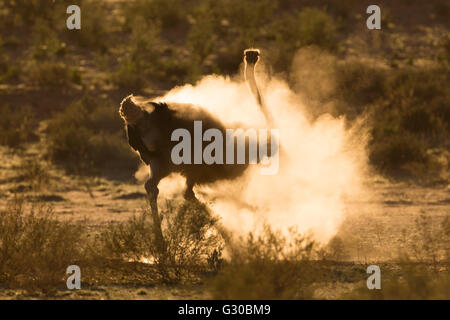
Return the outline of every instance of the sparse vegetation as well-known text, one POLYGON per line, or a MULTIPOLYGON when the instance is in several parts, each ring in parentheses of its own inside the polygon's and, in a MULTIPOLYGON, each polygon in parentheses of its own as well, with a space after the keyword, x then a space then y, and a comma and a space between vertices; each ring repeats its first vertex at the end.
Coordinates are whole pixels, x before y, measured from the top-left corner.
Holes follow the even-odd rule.
POLYGON ((204 205, 187 202, 178 206, 168 201, 167 208, 163 213, 163 232, 167 249, 164 256, 158 251, 149 212, 146 208, 142 214, 118 225, 112 225, 100 235, 100 242, 106 256, 137 261, 147 260, 155 263, 162 280, 169 283, 198 279, 199 273, 215 270, 221 259, 220 254, 223 248, 223 240, 215 227, 217 222, 204 205))
POLYGON ((48 166, 44 163, 37 157, 29 158, 22 159, 20 165, 17 169, 17 175, 19 179, 25 182, 30 186, 32 191, 41 191, 46 189, 50 184, 50 176, 48 166))
POLYGON ((412 230, 406 239, 411 243, 411 249, 401 252, 396 262, 399 270, 389 272, 383 276, 382 285, 382 290, 367 290, 366 284, 364 283, 357 287, 347 295, 347 298, 354 299, 450 299, 450 262, 449 258, 450 246, 449 220, 448 216, 439 223, 433 223, 433 219, 428 215, 423 212, 416 220, 415 225, 415 230, 412 230))
POLYGON ((0 119, 0 143, 12 147, 19 147, 24 143, 32 141, 37 137, 34 132, 35 126, 35 119, 30 107, 19 107, 15 110, 5 103, 0 106, 0 114, 2 115, 0 119))
MULTIPOLYGON (((22 43, 14 42, 14 34, 2 38, 0 60, 0 81, 13 84, 20 78, 43 88, 57 88, 69 92, 75 88, 91 88, 109 84, 118 90, 139 92, 145 88, 164 89, 187 82, 194 82, 207 73, 235 73, 240 63, 243 47, 261 46, 267 54, 266 60, 276 73, 283 74, 289 79, 293 79, 292 61, 298 49, 313 45, 333 55, 337 54, 339 40, 352 30, 347 27, 349 21, 354 21, 352 1, 320 7, 312 6, 299 7, 289 1, 225 1, 218 3, 207 0, 197 1, 187 5, 177 0, 168 1, 131 1, 116 6, 124 14, 120 17, 105 13, 109 5, 86 0, 79 3, 85 10, 82 31, 68 33, 63 24, 54 27, 53 21, 64 17, 64 11, 60 12, 66 3, 56 3, 37 13, 40 3, 3 2, 2 22, 23 27, 31 33, 29 40, 22 43), (86 79, 83 69, 73 58, 74 52, 95 47, 107 76, 100 79, 86 79)), ((442 179, 441 169, 430 164, 429 149, 448 151, 449 116, 448 67, 448 39, 443 38, 435 54, 437 65, 430 67, 413 66, 413 59, 403 68, 381 68, 357 59, 335 64, 332 74, 335 80, 335 94, 326 97, 336 105, 335 112, 352 120, 364 113, 371 113, 372 125, 371 162, 381 173, 395 178, 442 179)), ((112 140, 100 135, 96 139, 112 150, 119 148, 112 140)), ((440 4, 432 5, 432 13, 445 16, 447 9, 440 4)), ((382 11, 385 18, 393 15, 389 7, 382 11)), ((80 129, 78 137, 91 135, 80 129)), ((3 143, 16 144, 6 137, 3 143)))
POLYGON ((118 272, 126 272, 127 277, 135 283, 146 284, 150 281, 154 282, 198 284, 207 281, 205 288, 217 299, 308 299, 320 297, 322 289, 339 281, 352 285, 336 297, 358 299, 448 299, 449 227, 448 217, 441 221, 437 229, 432 226, 429 218, 423 216, 418 219, 416 225, 418 233, 413 233, 407 240, 417 244, 419 249, 402 253, 401 258, 383 266, 382 290, 367 290, 365 265, 341 262, 346 244, 335 237, 324 249, 312 241, 308 235, 301 234, 292 229, 286 235, 267 226, 259 234, 251 233, 245 238, 233 239, 230 234, 224 233, 217 221, 200 205, 189 203, 169 203, 163 214, 163 227, 168 250, 164 259, 155 248, 151 220, 144 216, 149 213, 144 209, 141 215, 120 223, 110 225, 93 239, 88 237, 85 222, 60 222, 55 216, 51 207, 40 202, 29 204, 17 198, 0 211, 0 281, 9 288, 20 288, 30 293, 35 292, 51 295, 64 288, 65 268, 74 263, 83 267, 83 287, 88 288, 94 283, 115 283, 118 272))
POLYGON ((314 284, 320 275, 313 261, 316 255, 314 242, 292 229, 287 237, 279 232, 272 231, 270 227, 266 226, 264 231, 259 235, 249 234, 246 239, 240 239, 226 248, 230 251, 230 258, 224 264, 217 277, 212 280, 211 287, 214 298, 219 299, 312 299, 314 291, 314 284))
POLYGON ((119 115, 111 102, 86 96, 80 101, 70 106, 63 112, 58 114, 48 122, 46 133, 48 146, 47 151, 48 157, 55 163, 61 166, 70 172, 81 174, 108 174, 115 170, 120 169, 119 171, 129 175, 137 169, 138 161, 137 155, 133 153, 127 144, 119 115))
POLYGON ((404 260, 399 263, 400 269, 398 272, 387 275, 383 278, 381 290, 367 290, 365 282, 345 297, 349 299, 375 299, 398 300, 437 299, 449 299, 450 295, 450 276, 447 270, 437 273, 430 270, 428 266, 419 264, 404 260))
POLYGON ((84 246, 81 241, 82 225, 58 221, 53 214, 52 208, 41 203, 29 206, 22 199, 18 198, 8 203, 6 207, 0 210, 0 281, 11 286, 18 286, 29 291, 42 291, 49 294, 63 287, 66 268, 71 264, 75 264, 82 259, 84 246))
POLYGON ((55 87, 63 88, 68 86, 72 83, 79 84, 81 83, 81 76, 79 72, 75 69, 69 67, 65 64, 61 63, 45 62, 40 62, 33 65, 28 66, 28 70, 30 70, 30 75, 29 75, 31 83, 44 87, 55 87))

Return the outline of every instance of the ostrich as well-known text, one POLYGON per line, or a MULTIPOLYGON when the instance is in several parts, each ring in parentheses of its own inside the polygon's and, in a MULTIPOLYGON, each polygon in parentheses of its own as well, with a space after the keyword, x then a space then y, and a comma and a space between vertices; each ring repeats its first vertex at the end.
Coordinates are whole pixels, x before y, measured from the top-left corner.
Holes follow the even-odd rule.
MULTIPOLYGON (((129 95, 121 102, 119 112, 124 121, 129 144, 134 150, 138 152, 143 162, 150 166, 151 176, 145 183, 145 187, 149 200, 155 236, 160 252, 164 253, 165 245, 161 227, 161 219, 158 212, 157 199, 159 191, 158 186, 160 180, 172 173, 179 173, 186 178, 186 189, 183 196, 187 200, 196 200, 193 188, 196 185, 206 184, 221 180, 234 179, 242 175, 248 165, 249 161, 239 164, 226 165, 222 164, 174 164, 171 160, 171 151, 177 143, 171 140, 171 133, 178 128, 183 128, 187 130, 193 135, 194 129, 194 121, 202 121, 202 130, 217 129, 225 136, 226 129, 220 121, 206 110, 189 104, 173 104, 151 102, 147 105, 139 105, 133 100, 133 96, 129 95)), ((271 119, 264 104, 260 93, 256 84, 254 72, 260 53, 258 49, 248 49, 244 51, 245 77, 261 109, 270 124, 271 119)))

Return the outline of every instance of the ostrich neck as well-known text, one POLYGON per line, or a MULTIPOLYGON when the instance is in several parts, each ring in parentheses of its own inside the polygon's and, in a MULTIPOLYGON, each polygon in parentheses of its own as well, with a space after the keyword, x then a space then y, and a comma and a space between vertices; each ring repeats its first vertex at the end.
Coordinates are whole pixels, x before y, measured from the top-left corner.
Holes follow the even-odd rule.
POLYGON ((245 78, 249 85, 252 92, 257 100, 258 104, 262 107, 262 98, 260 92, 256 83, 255 74, 255 64, 253 63, 247 63, 246 66, 245 74, 245 78))
POLYGON ((252 92, 255 97, 260 108, 266 119, 269 124, 273 124, 273 120, 266 107, 263 100, 257 85, 255 77, 255 63, 247 63, 245 66, 245 78, 249 85, 252 92))

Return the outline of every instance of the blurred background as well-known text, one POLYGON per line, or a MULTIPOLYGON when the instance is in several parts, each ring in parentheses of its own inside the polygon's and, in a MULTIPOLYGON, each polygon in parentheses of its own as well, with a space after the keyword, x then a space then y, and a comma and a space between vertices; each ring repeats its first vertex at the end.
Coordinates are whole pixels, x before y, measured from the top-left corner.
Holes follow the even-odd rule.
POLYGON ((345 115, 349 122, 364 113, 371 121, 370 163, 381 173, 392 178, 439 181, 448 179, 450 117, 449 78, 450 45, 449 34, 449 5, 442 1, 417 1, 413 0, 385 1, 381 3, 382 30, 367 30, 366 25, 368 1, 335 1, 279 0, 273 1, 205 0, 101 1, 1 0, 0 5, 0 80, 1 144, 14 148, 20 148, 43 132, 42 138, 48 139, 46 154, 51 161, 69 171, 102 174, 123 174, 122 179, 136 169, 137 160, 127 148, 125 140, 116 138, 124 133, 115 110, 121 98, 130 93, 155 96, 177 85, 197 82, 204 74, 238 75, 243 49, 250 47, 260 47, 269 75, 281 77, 312 106, 313 117, 329 111, 333 116, 345 115), (77 3, 81 8, 81 30, 67 30, 66 25, 66 7, 77 3))

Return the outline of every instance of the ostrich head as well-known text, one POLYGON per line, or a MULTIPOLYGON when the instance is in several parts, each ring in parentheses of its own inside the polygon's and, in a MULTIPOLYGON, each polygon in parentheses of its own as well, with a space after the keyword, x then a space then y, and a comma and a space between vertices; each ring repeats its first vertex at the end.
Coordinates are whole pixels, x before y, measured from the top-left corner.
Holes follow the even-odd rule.
POLYGON ((255 64, 259 61, 260 51, 259 49, 246 49, 244 52, 245 62, 249 64, 255 64))
POLYGON ((143 111, 134 103, 133 99, 133 95, 129 95, 121 102, 119 112, 121 117, 129 124, 134 124, 142 117, 143 113, 143 111))

